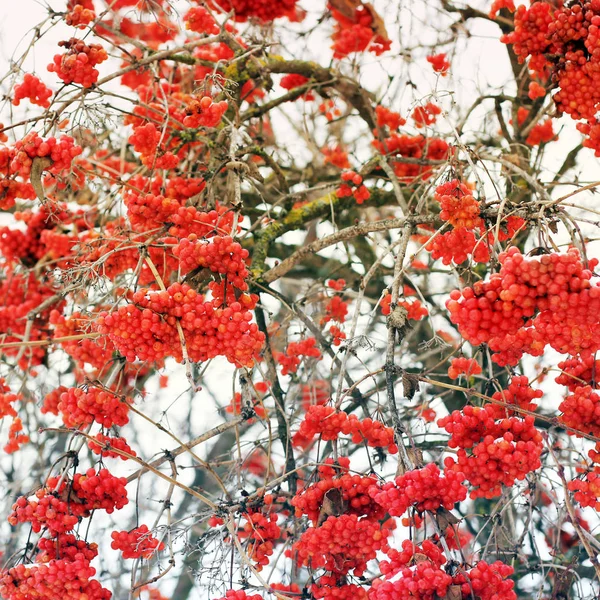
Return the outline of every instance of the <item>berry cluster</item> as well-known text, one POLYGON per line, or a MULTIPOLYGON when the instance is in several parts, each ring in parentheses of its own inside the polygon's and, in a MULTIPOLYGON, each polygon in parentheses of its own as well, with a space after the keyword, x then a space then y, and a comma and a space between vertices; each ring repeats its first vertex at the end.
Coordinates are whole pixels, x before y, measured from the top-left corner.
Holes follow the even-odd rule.
POLYGON ((309 337, 297 342, 290 342, 287 347, 285 353, 277 352, 273 353, 274 358, 282 366, 282 375, 286 375, 296 372, 303 357, 310 357, 320 359, 322 355, 316 344, 316 339, 313 337, 309 337))
POLYGON ((451 448, 458 448, 457 459, 450 457, 445 458, 445 468, 461 473, 461 477, 466 478, 474 488, 470 494, 472 498, 482 497, 491 498, 500 494, 502 485, 510 487, 518 480, 523 480, 527 474, 541 467, 540 458, 543 448, 541 435, 534 425, 534 417, 528 416, 522 419, 518 417, 506 417, 503 409, 496 405, 488 405, 482 408, 467 406, 461 411, 456 411, 438 421, 438 425, 444 428, 451 436, 447 446, 451 448))
POLYGON ((472 190, 465 184, 456 179, 437 186, 435 193, 435 199, 439 202, 441 211, 440 214, 441 219, 448 222, 456 229, 463 228, 470 230, 483 227, 483 220, 479 217, 480 209, 479 203, 471 194, 472 190))
POLYGON ((388 514, 392 516, 402 516, 413 505, 418 512, 429 511, 434 511, 441 507, 451 510, 457 502, 465 501, 467 494, 467 489, 461 482, 466 478, 460 471, 448 471, 443 476, 435 463, 430 463, 423 468, 410 471, 396 478, 395 482, 389 482, 382 485, 372 487, 369 492, 370 496, 379 504, 384 507, 388 514))
POLYGON ((336 23, 332 37, 333 42, 334 59, 341 59, 353 53, 360 53, 368 50, 378 56, 389 50, 392 44, 383 31, 377 31, 371 6, 366 4, 358 4, 351 16, 347 10, 343 13, 335 8, 331 7, 331 14, 336 23))
POLYGON ((309 527, 293 547, 299 565, 309 565, 314 569, 322 568, 335 574, 344 575, 352 571, 355 576, 361 576, 367 568, 367 562, 375 558, 377 551, 387 548, 387 538, 390 534, 390 529, 380 525, 378 521, 365 518, 361 519, 356 515, 342 515, 338 517, 330 515, 320 527, 309 527))
POLYGON ((437 120, 437 116, 442 112, 441 108, 432 102, 428 102, 423 106, 419 106, 414 109, 412 114, 412 118, 417 128, 421 128, 435 124, 437 120))
POLYGON ((340 474, 332 468, 330 473, 321 474, 319 481, 307 487, 293 498, 291 503, 295 508, 296 516, 306 515, 314 524, 318 523, 325 499, 329 499, 333 497, 331 490, 338 492, 340 506, 345 514, 354 514, 358 516, 364 516, 378 520, 385 516, 385 510, 381 505, 371 498, 369 491, 372 487, 377 485, 377 479, 373 476, 352 475, 348 473, 340 474))
POLYGON ((128 422, 129 405, 127 400, 116 395, 109 391, 98 388, 92 387, 86 390, 79 388, 69 388, 61 393, 57 408, 66 426, 79 428, 95 422, 108 429, 114 425, 123 426, 128 422))
POLYGON ((469 359, 465 357, 460 357, 451 360, 450 366, 448 369, 448 375, 450 379, 457 379, 460 375, 464 374, 467 379, 475 375, 482 373, 482 369, 475 359, 469 359))
POLYGON ((197 7, 193 7, 184 15, 184 21, 186 25, 186 29, 198 33, 204 33, 210 35, 214 35, 219 33, 219 25, 204 6, 197 6, 197 7))
POLYGON ((94 67, 107 59, 108 55, 102 46, 95 44, 88 45, 84 42, 76 38, 72 38, 67 41, 59 42, 59 46, 67 48, 67 52, 62 55, 58 54, 54 56, 54 62, 48 65, 48 71, 56 73, 59 78, 66 84, 76 83, 81 85, 86 88, 91 87, 98 79, 99 71, 94 67))
POLYGON ((591 386, 579 386, 574 389, 573 394, 566 397, 564 401, 560 404, 559 409, 562 413, 559 418, 561 422, 577 431, 594 436, 600 436, 600 395, 594 391, 591 386))
POLYGON ((277 515, 273 512, 266 516, 260 512, 252 511, 245 515, 246 522, 242 530, 239 534, 240 537, 249 539, 247 550, 248 556, 256 562, 256 568, 260 571, 265 566, 269 564, 269 557, 273 555, 274 550, 274 546, 273 542, 277 540, 281 537, 281 529, 277 524, 277 515))
POLYGON ((362 183, 363 179, 361 175, 353 171, 344 171, 341 176, 343 183, 337 188, 336 193, 339 198, 354 196, 357 204, 361 204, 370 197, 370 193, 367 187, 362 183))
POLYGON ((53 136, 46 139, 41 138, 36 132, 31 132, 15 143, 13 156, 10 166, 11 172, 17 174, 26 179, 30 176, 33 160, 37 158, 48 158, 50 163, 45 170, 57 175, 61 175, 70 169, 73 159, 82 153, 82 148, 76 145, 72 137, 64 135, 57 139, 53 136))
POLYGON ((164 543, 153 537, 145 524, 128 531, 113 531, 111 534, 112 539, 111 548, 115 550, 121 550, 123 559, 135 558, 133 559, 143 558, 147 560, 151 558, 154 553, 164 549, 164 543))
POLYGON ((360 420, 356 415, 338 411, 334 407, 319 405, 312 405, 308 409, 298 431, 294 437, 294 445, 307 445, 317 434, 325 441, 331 441, 337 439, 340 434, 351 435, 353 443, 360 443, 364 441, 371 447, 384 447, 393 455, 399 450, 394 441, 394 433, 393 428, 387 427, 381 422, 367 418, 360 420))
POLYGON ((49 108, 50 104, 49 98, 53 95, 53 91, 46 86, 39 78, 29 73, 25 73, 22 84, 15 85, 14 90, 14 96, 12 102, 14 106, 19 106, 21 99, 29 99, 31 103, 45 108, 49 108))
POLYGON ((121 307, 113 313, 101 312, 96 325, 100 332, 108 335, 117 348, 129 360, 156 361, 173 355, 180 363, 183 359, 182 342, 177 326, 178 320, 181 326, 189 359, 194 362, 202 362, 220 355, 225 357, 234 364, 248 366, 252 365, 264 342, 264 336, 252 322, 250 309, 254 308, 254 300, 249 296, 242 295, 239 302, 233 302, 224 308, 216 306, 185 284, 174 283, 166 291, 146 293, 140 290, 131 295, 132 303, 121 307))
POLYGON ((291 20, 296 20, 296 4, 297 0, 284 0, 274 3, 267 0, 209 0, 208 5, 215 10, 222 11, 226 13, 233 12, 234 19, 240 22, 244 22, 253 19, 266 23, 285 16, 291 20))
MULTIPOLYGON (((591 287, 592 272, 583 265, 578 251, 572 248, 565 254, 554 253, 528 260, 514 247, 499 256, 501 270, 490 277, 489 281, 477 283, 460 291, 453 291, 446 305, 454 322, 463 336, 475 346, 486 342, 497 354, 492 358, 500 365, 516 363, 525 352, 538 357, 547 345, 562 353, 588 355, 599 348, 600 322, 598 318, 600 307, 600 287, 591 287)), ((593 259, 589 265, 592 269, 596 263, 593 259)))
POLYGON ((197 269, 208 269, 213 272, 225 276, 227 282, 242 291, 248 290, 248 286, 245 280, 249 274, 245 265, 250 253, 229 236, 215 236, 205 242, 198 240, 197 235, 193 234, 183 239, 173 250, 174 255, 180 259, 180 274, 184 275, 197 269))
POLYGON ((93 453, 101 455, 104 458, 119 458, 123 460, 128 460, 128 457, 113 451, 110 449, 118 450, 126 453, 132 456, 136 456, 136 452, 131 448, 124 438, 118 437, 110 437, 98 432, 93 440, 88 441, 88 446, 93 453))
MULTIPOLYGON (((419 300, 407 301, 403 300, 399 300, 397 306, 402 307, 406 312, 406 319, 418 321, 429 315, 429 311, 423 306, 419 300)), ((391 304, 392 294, 386 293, 383 297, 380 304, 381 310, 383 315, 386 316, 390 315, 391 311, 391 304)))
POLYGON ((208 96, 198 97, 192 96, 186 104, 185 110, 187 115, 183 121, 184 125, 189 128, 210 127, 215 127, 220 123, 223 116, 228 108, 228 102, 224 100, 215 103, 212 98, 208 96))
POLYGON ((447 75, 451 65, 447 59, 447 55, 444 53, 439 53, 441 54, 430 55, 426 57, 427 62, 431 63, 434 72, 439 73, 442 77, 447 75))

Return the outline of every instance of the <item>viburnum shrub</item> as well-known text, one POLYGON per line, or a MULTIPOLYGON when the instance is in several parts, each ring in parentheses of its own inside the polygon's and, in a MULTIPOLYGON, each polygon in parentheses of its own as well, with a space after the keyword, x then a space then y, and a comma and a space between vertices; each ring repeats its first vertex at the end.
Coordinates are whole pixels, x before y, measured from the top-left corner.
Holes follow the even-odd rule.
POLYGON ((32 22, 26 6, 7 2, 7 20, 18 14, 17 47, 6 48, 0 95, 0 482, 5 501, 0 516, 0 597, 4 600, 294 600, 586 600, 599 597, 598 536, 600 502, 600 296, 596 159, 600 156, 600 0, 363 1, 347 0, 51 0, 43 23, 32 22))

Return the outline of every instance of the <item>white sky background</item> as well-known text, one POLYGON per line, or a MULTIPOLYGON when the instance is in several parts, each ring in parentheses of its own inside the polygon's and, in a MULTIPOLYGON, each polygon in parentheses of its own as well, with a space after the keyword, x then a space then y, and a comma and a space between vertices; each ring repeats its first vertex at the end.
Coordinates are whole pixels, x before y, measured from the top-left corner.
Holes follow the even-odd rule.
MULTIPOLYGON (((404 117, 416 100, 433 93, 444 108, 449 109, 451 105, 447 90, 452 90, 457 104, 465 106, 484 89, 499 91, 510 76, 506 55, 498 40, 498 28, 493 24, 480 22, 468 28, 476 34, 468 42, 469 52, 461 53, 465 46, 463 41, 458 45, 456 57, 452 57, 452 78, 437 78, 420 60, 403 67, 419 85, 419 92, 414 98, 411 90, 392 90, 392 96, 402 98, 402 107, 392 103, 392 109, 400 109, 404 117)), ((31 38, 30 28, 43 21, 47 14, 44 4, 33 0, 0 0, 0 77, 9 70, 11 57, 18 57, 27 47, 31 38)), ((25 64, 27 71, 33 71, 56 90, 56 77, 46 71, 46 66, 58 50, 56 43, 73 35, 73 29, 59 25, 38 42, 36 50, 25 64)), ((204 392, 199 392, 194 399, 191 418, 196 434, 207 429, 219 420, 214 403, 207 398, 204 392)), ((206 386, 216 393, 220 402, 226 402, 231 396, 231 367, 217 361, 212 367, 206 386)), ((560 141, 549 147, 545 162, 550 168, 557 165, 568 151, 579 142, 580 136, 568 120, 564 120, 567 130, 562 132, 560 141)), ((379 67, 379 59, 372 59, 373 67, 364 73, 366 87, 377 90, 385 73, 384 68, 396 68, 399 60, 384 58, 379 67)), ((187 383, 179 367, 168 366, 166 370, 175 374, 168 390, 158 397, 163 406, 170 405, 185 388, 187 383)), ((174 443, 152 431, 147 438, 139 441, 147 451, 146 456, 159 449, 173 447, 174 443)), ((584 151, 581 155, 584 167, 582 180, 591 181, 598 178, 598 163, 591 151, 584 151)), ((545 386, 548 392, 548 400, 556 403, 560 400, 553 382, 553 377, 549 377, 545 386)), ((175 405, 170 414, 177 419, 184 417, 188 402, 186 400, 175 405)), ((325 0, 299 0, 304 8, 322 10, 325 0)), ((50 0, 50 5, 57 10, 63 10, 66 0, 50 0)), ((592 194, 582 194, 577 198, 581 202, 595 202, 592 194)), ((322 57, 323 46, 316 45, 312 48, 315 58, 322 57)), ((319 228, 320 236, 329 232, 329 225, 319 228)), ((128 470, 120 464, 111 463, 110 468, 128 470)), ((489 4, 481 0, 472 3, 484 8, 489 4)), ((413 0, 405 0, 404 5, 421 4, 413 0)), ((105 63, 98 68, 102 74, 107 72, 105 63)), ((296 147, 291 142, 287 150, 295 153, 296 147)), ((184 3, 176 0, 173 4, 176 8, 184 3)), ((418 29, 419 25, 417 18, 411 25, 418 29)), ((555 132, 561 126, 555 122, 555 132)), ((332 256, 338 251, 331 249, 332 256)))

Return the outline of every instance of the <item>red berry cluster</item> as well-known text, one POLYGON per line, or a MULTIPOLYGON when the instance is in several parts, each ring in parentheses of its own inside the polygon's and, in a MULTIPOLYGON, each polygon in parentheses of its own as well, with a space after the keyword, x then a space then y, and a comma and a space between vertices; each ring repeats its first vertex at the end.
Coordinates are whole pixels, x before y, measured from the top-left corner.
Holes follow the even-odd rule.
POLYGON ((0 594, 7 600, 83 600, 110 600, 112 593, 106 589, 93 577, 97 571, 90 565, 90 559, 79 553, 72 558, 52 558, 48 562, 25 565, 21 564, 0 573, 0 594))
POLYGON ((583 507, 591 507, 596 511, 600 510, 600 472, 596 467, 594 471, 586 473, 582 479, 574 479, 568 483, 568 489, 573 492, 575 500, 583 507))
POLYGON ((309 527, 293 547, 299 565, 309 565, 314 569, 322 568, 338 575, 346 575, 352 571, 356 577, 361 576, 367 568, 367 562, 375 558, 378 551, 387 548, 387 538, 390 534, 390 530, 376 521, 365 518, 361 519, 356 515, 342 515, 338 517, 330 516, 320 527, 309 527))
MULTIPOLYGON (((401 300, 397 302, 397 306, 401 307, 407 311, 406 318, 409 320, 420 320, 429 315, 428 310, 424 307, 419 300, 407 301, 401 300)), ((380 304, 381 310, 383 315, 386 316, 390 315, 391 311, 391 304, 392 294, 386 293, 383 297, 380 304)))
MULTIPOLYGON (((128 502, 126 487, 127 483, 127 478, 114 476, 106 469, 100 469, 97 473, 92 467, 84 473, 76 473, 73 478, 72 485, 72 489, 76 496, 82 501, 84 510, 88 512, 99 509, 104 510, 109 514, 124 507, 128 502)), ((48 479, 48 486, 52 485, 53 479, 48 479)))
POLYGON ((67 41, 59 42, 59 46, 67 48, 67 52, 62 55, 58 54, 54 56, 54 62, 48 65, 48 71, 56 73, 59 78, 66 84, 75 83, 80 84, 86 88, 91 87, 98 79, 99 71, 93 67, 108 59, 108 53, 98 44, 94 44, 88 45, 84 42, 76 38, 71 38, 67 41))
POLYGON ((435 199, 439 202, 441 210, 440 215, 441 219, 448 222, 456 229, 463 228, 470 230, 483 227, 483 221, 479 215, 480 211, 480 207, 479 203, 472 195, 472 190, 465 184, 456 179, 437 186, 435 193, 435 199))
POLYGON ((29 522, 33 531, 38 534, 44 527, 52 536, 72 530, 78 522, 78 516, 72 513, 80 508, 74 503, 60 497, 58 493, 52 492, 48 486, 39 490, 35 493, 34 498, 29 499, 23 496, 19 497, 12 507, 12 512, 7 519, 10 525, 15 526, 19 523, 29 522))
MULTIPOLYGON (((102 368, 111 360, 115 347, 109 339, 92 339, 84 338, 64 341, 60 343, 61 348, 77 362, 78 366, 82 367, 86 364, 90 364, 95 368, 102 368)), ((91 327, 93 315, 86 317, 77 311, 65 317, 58 310, 53 310, 50 314, 49 322, 54 326, 54 336, 58 338, 77 336, 85 333, 91 327)))
POLYGON ((431 63, 434 72, 438 73, 443 76, 447 75, 451 65, 447 59, 447 55, 444 53, 439 53, 441 54, 430 55, 426 57, 427 62, 431 63))
POLYGON ((451 152, 450 144, 439 138, 428 138, 422 135, 414 136, 396 133, 392 133, 383 140, 376 139, 371 143, 380 153, 391 157, 390 161, 395 173, 401 182, 409 183, 418 177, 425 179, 429 178, 433 172, 433 167, 429 165, 421 165, 402 161, 402 158, 437 160, 446 160, 451 152))
POLYGON ((336 193, 339 198, 354 196, 357 204, 361 204, 370 197, 370 193, 367 187, 362 183, 363 179, 361 175, 353 171, 344 171, 341 176, 343 183, 337 188, 336 193))
POLYGON ((39 78, 29 73, 25 73, 22 84, 15 85, 14 90, 14 96, 12 101, 12 105, 19 106, 21 99, 29 99, 32 104, 47 108, 51 105, 49 99, 53 94, 53 91, 46 86, 39 78))
MULTIPOLYGON (((515 364, 524 353, 539 356, 547 345, 562 353, 589 355, 599 348, 600 322, 598 318, 600 307, 600 287, 591 287, 592 272, 583 265, 578 251, 572 248, 565 254, 554 253, 527 260, 515 246, 498 257, 502 268, 486 282, 477 282, 475 286, 453 291, 446 305, 454 322, 463 336, 475 346, 486 342, 497 354, 492 358, 499 364, 515 364)), ((592 269, 596 263, 593 259, 589 265, 592 269)))
POLYGON ((579 386, 574 389, 573 394, 566 397, 564 401, 560 404, 559 409, 562 413, 559 418, 562 423, 580 432, 598 437, 600 434, 600 395, 594 391, 591 386, 579 386))
POLYGON ((336 23, 332 37, 333 42, 334 59, 341 59, 353 53, 360 53, 368 50, 378 56, 389 50, 391 46, 391 42, 387 37, 376 31, 374 20, 370 5, 358 4, 353 15, 349 15, 349 11, 342 12, 330 6, 332 16, 336 23))
MULTIPOLYGON (((513 376, 507 389, 494 393, 492 398, 509 405, 514 405, 522 409, 532 412, 537 409, 537 405, 535 401, 543 396, 542 390, 532 388, 526 376, 513 376)), ((509 409, 508 414, 514 414, 509 409)))
POLYGON ((437 121, 437 117, 442 111, 440 107, 431 102, 427 102, 424 106, 419 106, 414 109, 412 113, 412 118, 417 128, 433 125, 437 121))
POLYGON ((68 11, 65 17, 65 24, 83 29, 96 18, 96 14, 94 10, 94 6, 92 0, 68 0, 67 7, 68 11))
POLYGON ((164 543, 153 537, 145 524, 128 531, 114 531, 110 534, 112 539, 111 548, 115 550, 121 550, 123 559, 135 558, 133 559, 143 558, 147 560, 151 558, 155 552, 160 551, 164 549, 164 543))
POLYGON ((451 448, 458 448, 457 459, 450 457, 445 458, 445 467, 460 473, 474 488, 470 494, 472 498, 484 497, 491 498, 500 494, 502 485, 510 487, 518 480, 523 480, 527 474, 541 467, 540 457, 543 449, 541 435, 534 425, 534 417, 505 417, 505 409, 496 405, 488 405, 482 408, 467 406, 461 411, 456 411, 438 421, 438 425, 452 435, 447 445, 451 448))
POLYGON ((577 387, 587 386, 598 387, 597 381, 600 376, 600 360, 597 360, 591 355, 576 357, 571 357, 563 361, 558 363, 557 368, 563 372, 555 379, 556 383, 566 386, 572 393, 577 387))
POLYGON ((385 426, 382 422, 366 418, 361 420, 354 414, 349 415, 330 406, 312 405, 308 409, 298 431, 294 437, 294 445, 307 445, 317 434, 325 441, 331 441, 337 439, 340 434, 351 435, 353 443, 360 443, 364 441, 371 447, 386 447, 391 454, 395 454, 399 450, 394 441, 394 433, 393 428, 385 426))
POLYGON ((228 590, 225 596, 216 600, 263 600, 262 596, 258 594, 247 595, 244 590, 228 590))
POLYGON ((330 473, 320 477, 319 481, 305 488, 292 499, 291 503, 295 508, 295 515, 299 517, 305 515, 315 524, 317 524, 325 499, 332 497, 331 490, 336 490, 340 492, 341 507, 345 514, 354 514, 358 516, 364 516, 378 520, 385 516, 385 509, 370 497, 369 492, 371 487, 377 485, 377 480, 375 476, 363 476, 356 474, 345 473, 341 475, 332 468, 330 473))
POLYGON ((68 427, 74 427, 78 428, 95 422, 109 429, 112 425, 122 426, 128 422, 129 404, 127 400, 116 395, 109 391, 93 387, 85 389, 75 387, 67 389, 61 393, 57 408, 62 417, 64 424, 68 427))
MULTIPOLYGON (((181 325, 189 359, 194 362, 202 362, 218 356, 225 356, 232 364, 251 366, 264 342, 264 335, 251 320, 255 302, 252 297, 245 295, 240 296, 240 302, 234 302, 224 307, 217 307, 186 284, 174 283, 165 291, 147 293, 141 290, 131 295, 132 303, 121 307, 113 313, 101 312, 97 322, 98 331, 108 335, 120 352, 132 363, 136 358, 142 361, 159 361, 169 356, 175 357, 180 363, 183 359, 182 349, 177 322, 181 325)), ((221 298, 217 305, 223 304, 221 298)))
POLYGON ((189 128, 210 127, 215 127, 220 123, 223 116, 228 108, 228 102, 224 100, 215 103, 210 96, 204 96, 200 98, 194 96, 187 102, 185 110, 187 115, 183 121, 184 125, 189 128))
POLYGON ((282 17, 287 17, 295 21, 296 5, 297 0, 281 0, 280 2, 274 3, 267 0, 209 0, 208 4, 215 10, 222 11, 226 13, 233 11, 235 21, 243 22, 253 19, 266 23, 282 17))
POLYGON ((135 151, 140 153, 142 163, 149 168, 154 169, 173 169, 177 167, 179 160, 177 156, 170 151, 166 150, 163 141, 163 134, 154 123, 147 123, 135 127, 133 133, 129 138, 129 142, 133 147, 135 151))
POLYGON ((341 145, 337 144, 333 146, 322 148, 321 151, 324 157, 324 164, 330 164, 340 169, 350 169, 350 164, 347 152, 341 145))
POLYGON ((122 451, 132 456, 136 456, 136 452, 131 448, 124 438, 118 437, 110 437, 98 432, 93 440, 88 441, 88 446, 93 453, 101 455, 104 458, 119 458, 123 460, 128 460, 128 457, 113 451, 111 449, 122 451))
POLYGON ((322 355, 316 344, 316 339, 313 337, 309 337, 297 342, 290 342, 287 347, 285 353, 275 352, 273 355, 275 359, 282 367, 282 375, 286 375, 296 372, 303 357, 310 357, 320 359, 322 355))
MULTIPOLYGON (((307 84, 311 81, 306 77, 299 74, 291 73, 283 76, 280 82, 280 86, 284 89, 290 90, 290 91, 307 84)), ((311 101, 315 99, 315 95, 311 91, 307 91, 300 97, 306 101, 311 101)), ((347 168, 351 165, 347 164, 339 168, 347 168)), ((346 155, 346 162, 347 160, 347 153, 346 155)), ((336 164, 332 162, 331 164, 336 164)))
POLYGON ((26 179, 30 176, 33 159, 38 158, 49 158, 52 162, 44 169, 56 175, 61 175, 70 169, 74 158, 80 155, 83 151, 81 147, 76 145, 72 137, 64 135, 57 139, 53 137, 44 140, 35 132, 31 132, 15 143, 13 156, 10 166, 10 171, 26 179))
POLYGON ((384 507, 390 516, 401 516, 413 505, 418 512, 429 511, 434 511, 441 507, 451 510, 457 502, 465 501, 467 494, 467 488, 461 483, 466 478, 460 471, 447 471, 443 476, 438 467, 433 463, 429 463, 423 468, 410 471, 396 478, 395 482, 389 482, 379 486, 373 486, 368 493, 379 504, 384 507))
POLYGON ((204 33, 210 35, 214 35, 219 33, 219 25, 204 6, 197 6, 197 7, 193 7, 184 15, 184 21, 186 24, 186 29, 198 33, 204 33))
POLYGON ((277 514, 273 512, 267 515, 257 512, 252 511, 244 515, 246 521, 241 532, 239 533, 239 537, 249 539, 247 550, 248 556, 256 562, 256 568, 259 572, 265 566, 269 564, 269 557, 273 555, 274 550, 274 546, 273 542, 277 540, 281 537, 281 529, 277 524, 277 514))
POLYGON ((249 275, 246 264, 250 253, 229 236, 215 236, 207 241, 200 241, 194 233, 186 238, 182 239, 173 250, 174 255, 178 257, 180 262, 180 273, 184 275, 196 269, 208 269, 214 273, 218 273, 226 277, 227 282, 242 291, 248 290, 248 286, 245 280, 249 275))
POLYGON ((471 359, 464 357, 460 357, 451 360, 450 366, 448 369, 448 375, 450 379, 456 379, 463 374, 468 378, 482 373, 482 369, 475 359, 471 359))

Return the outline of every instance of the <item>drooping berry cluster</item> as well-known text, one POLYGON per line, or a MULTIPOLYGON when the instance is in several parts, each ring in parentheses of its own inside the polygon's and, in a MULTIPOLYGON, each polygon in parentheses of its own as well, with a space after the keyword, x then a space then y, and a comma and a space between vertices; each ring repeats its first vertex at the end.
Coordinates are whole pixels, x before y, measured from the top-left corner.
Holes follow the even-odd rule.
POLYGON ((109 429, 112 425, 124 426, 129 420, 128 414, 129 406, 127 399, 122 398, 109 391, 94 387, 85 390, 81 388, 69 388, 61 393, 57 409, 67 427, 81 427, 95 422, 109 429))
POLYGON ((337 439, 340 434, 351 435, 353 443, 360 443, 364 441, 371 447, 385 447, 393 454, 399 451, 394 441, 394 433, 393 428, 385 426, 382 422, 366 418, 361 420, 354 414, 348 414, 333 407, 320 405, 312 405, 308 409, 299 429, 294 437, 294 444, 299 445, 307 445, 317 434, 325 441, 331 441, 337 439))
POLYGON ((282 375, 286 375, 296 372, 303 357, 310 357, 319 359, 323 356, 316 344, 316 339, 313 337, 308 337, 300 341, 289 343, 284 353, 278 352, 273 353, 274 358, 282 366, 282 375))
POLYGON ((14 90, 14 96, 12 101, 13 105, 18 106, 22 99, 28 99, 32 104, 47 108, 51 105, 49 99, 53 94, 53 91, 46 86, 39 78, 29 73, 25 73, 22 83, 15 85, 14 90))
POLYGON ((367 567, 367 562, 375 558, 377 551, 387 548, 387 538, 390 534, 390 530, 377 522, 369 519, 359 519, 357 515, 342 515, 338 517, 330 516, 320 527, 309 527, 293 547, 299 565, 309 565, 314 569, 322 568, 335 574, 344 575, 352 571, 356 577, 363 574, 367 567))
POLYGON ((220 355, 225 357, 234 364, 250 366, 264 343, 264 335, 252 321, 251 309, 255 307, 255 299, 246 295, 240 296, 240 301, 221 308, 222 298, 216 306, 185 284, 174 283, 166 291, 145 293, 141 290, 131 295, 132 303, 121 307, 113 313, 100 313, 97 324, 99 331, 108 335, 117 348, 128 360, 157 361, 173 355, 180 363, 183 359, 182 341, 176 324, 180 323, 188 356, 193 362, 202 362, 220 355))
POLYGON ((111 548, 115 550, 121 550, 124 559, 135 558, 139 558, 150 559, 155 552, 160 551, 164 549, 164 543, 153 537, 146 525, 141 525, 129 531, 113 531, 111 534, 112 539, 111 548))
POLYGON ((482 369, 478 362, 474 359, 470 359, 465 357, 461 357, 450 360, 452 361, 448 370, 448 376, 452 379, 456 379, 463 374, 468 378, 482 373, 482 369))
POLYGON ((358 204, 361 204, 370 197, 370 193, 367 187, 362 183, 363 179, 361 175, 353 171, 344 171, 341 176, 343 183, 337 188, 336 193, 339 198, 353 196, 358 204))
POLYGON ((452 509, 457 502, 465 501, 467 494, 467 489, 462 483, 466 477, 459 471, 448 471, 442 474, 435 463, 430 463, 423 468, 410 471, 396 478, 395 482, 389 482, 382 485, 372 487, 369 492, 370 496, 379 504, 384 507, 390 516, 402 516, 413 505, 418 512, 429 511, 434 511, 442 507, 448 510, 452 509))
POLYGON ((84 42, 76 38, 71 38, 67 41, 59 42, 59 46, 67 48, 67 53, 54 55, 54 62, 48 65, 48 71, 53 72, 66 84, 75 83, 80 84, 86 88, 91 87, 98 79, 99 71, 94 67, 108 59, 108 54, 101 45, 97 44, 88 45, 84 42))
MULTIPOLYGON (((486 342, 495 353, 493 360, 501 365, 515 364, 525 352, 538 357, 547 345, 562 353, 586 356, 599 348, 600 319, 600 288, 591 286, 592 271, 584 266, 576 249, 571 249, 565 254, 553 253, 537 258, 527 259, 514 247, 498 257, 502 268, 487 281, 451 293, 451 298, 446 304, 453 322, 457 324, 462 335, 475 346, 486 342)), ((593 269, 597 261, 591 260, 589 266, 593 269)))
POLYGON ((487 405, 482 408, 467 406, 461 411, 456 411, 438 421, 438 425, 452 435, 447 445, 451 448, 458 448, 456 458, 448 457, 444 460, 446 468, 458 472, 469 481, 473 488, 470 494, 472 498, 482 497, 491 498, 501 494, 502 485, 510 487, 518 480, 523 480, 527 474, 541 467, 540 457, 543 449, 541 435, 534 425, 534 416, 526 416, 522 418, 513 416, 507 417, 504 409, 496 405, 487 405))

